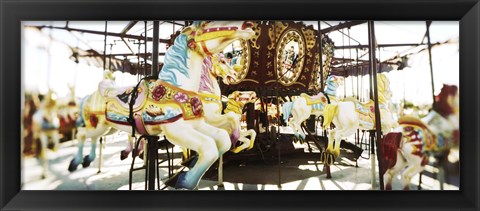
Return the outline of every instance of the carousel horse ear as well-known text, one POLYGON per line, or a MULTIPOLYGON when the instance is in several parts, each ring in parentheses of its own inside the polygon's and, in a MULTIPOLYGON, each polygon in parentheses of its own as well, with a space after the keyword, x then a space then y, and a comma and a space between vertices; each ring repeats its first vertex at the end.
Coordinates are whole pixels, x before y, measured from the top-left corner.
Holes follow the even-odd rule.
POLYGON ((187 26, 189 27, 185 27, 181 32, 181 34, 189 34, 192 30, 193 32, 192 26, 187 26))

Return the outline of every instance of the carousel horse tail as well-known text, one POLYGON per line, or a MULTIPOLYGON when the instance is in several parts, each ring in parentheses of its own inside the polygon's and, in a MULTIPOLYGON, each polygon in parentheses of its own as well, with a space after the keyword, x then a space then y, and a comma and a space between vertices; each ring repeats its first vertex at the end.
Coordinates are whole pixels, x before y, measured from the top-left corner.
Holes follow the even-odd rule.
POLYGON ((292 109, 293 107, 293 102, 285 102, 282 107, 283 118, 285 123, 287 123, 292 109))
POLYGON ((330 125, 333 120, 334 116, 337 114, 338 110, 338 105, 336 104, 329 104, 327 105, 326 105, 323 112, 324 118, 323 127, 326 128, 330 125))

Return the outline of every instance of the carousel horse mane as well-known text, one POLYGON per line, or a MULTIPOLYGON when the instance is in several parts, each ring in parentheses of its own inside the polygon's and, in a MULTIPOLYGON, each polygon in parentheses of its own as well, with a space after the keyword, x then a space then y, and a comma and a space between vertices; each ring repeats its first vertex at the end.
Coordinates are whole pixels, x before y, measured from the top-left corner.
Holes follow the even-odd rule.
POLYGON ((188 61, 187 63, 188 57, 188 51, 189 51, 187 43, 187 38, 188 36, 184 34, 180 34, 175 40, 175 44, 171 46, 167 51, 165 57, 164 64, 159 74, 158 78, 168 83, 172 84, 176 86, 180 86, 177 81, 176 72, 180 73, 189 78, 188 61))
POLYGON ((451 96, 455 96, 457 93, 458 89, 456 86, 452 85, 447 85, 445 83, 440 92, 436 97, 435 95, 435 102, 433 106, 433 110, 434 110, 438 113, 444 117, 446 117, 449 115, 454 113, 454 108, 450 103, 448 100, 450 95, 451 96))
POLYGON ((212 67, 212 59, 209 55, 208 57, 204 59, 202 66, 201 75, 201 79, 199 88, 199 92, 203 92, 204 91, 210 93, 214 92, 213 91, 212 82, 209 76, 209 71, 212 67))
POLYGON ((385 74, 377 74, 378 78, 377 76, 378 97, 378 100, 379 104, 386 104, 387 102, 391 97, 391 93, 389 93, 390 89, 389 91, 390 82, 388 78, 387 78, 385 74))

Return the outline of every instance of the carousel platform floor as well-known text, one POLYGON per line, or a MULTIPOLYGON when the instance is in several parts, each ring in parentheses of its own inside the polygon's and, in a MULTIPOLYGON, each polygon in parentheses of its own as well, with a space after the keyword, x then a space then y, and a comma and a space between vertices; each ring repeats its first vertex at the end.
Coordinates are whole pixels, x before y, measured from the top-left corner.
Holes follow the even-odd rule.
MULTIPOLYGON (((248 159, 242 160, 225 158, 223 174, 223 187, 217 185, 218 175, 214 169, 207 172, 199 185, 198 190, 372 190, 371 180, 371 161, 363 158, 358 159, 358 167, 355 167, 355 162, 345 157, 349 156, 341 156, 331 168, 332 178, 327 180, 323 164, 319 162, 319 151, 313 147, 313 152, 309 152, 305 144, 292 144, 295 149, 295 153, 282 154, 280 166, 278 162, 278 157, 269 157, 267 153, 263 159, 248 159)), ((71 173, 67 170, 69 162, 77 151, 75 140, 62 143, 56 152, 48 151, 49 163, 49 170, 46 179, 41 178, 41 167, 37 158, 31 157, 24 157, 22 164, 22 190, 129 190, 129 171, 132 159, 130 155, 126 160, 120 160, 120 152, 126 145, 127 134, 119 134, 108 137, 103 151, 101 172, 99 174, 99 156, 88 168, 84 168, 80 165, 77 170, 71 173)), ((440 190, 440 183, 434 179, 433 173, 439 170, 429 165, 422 179, 422 190, 440 190)), ((145 190, 145 172, 141 170, 133 173, 132 190, 145 190)), ((162 183, 168 179, 168 173, 165 162, 160 165, 159 171, 161 179, 161 190, 175 190, 166 186, 162 183)), ((450 184, 444 183, 444 190, 459 190, 458 178, 452 178, 450 184)), ((175 147, 174 159, 175 171, 179 169, 181 160, 179 148, 175 147)), ((411 189, 416 191, 419 179, 417 174, 412 180, 411 189)), ((373 190, 379 190, 378 166, 375 175, 375 186, 373 190)), ((399 178, 394 178, 393 189, 401 189, 399 178)), ((140 159, 136 159, 135 166, 140 168, 144 162, 140 159)), ((83 153, 89 152, 90 143, 86 142, 83 153)), ((368 157, 368 152, 363 151, 362 157, 368 157)), ((164 150, 158 152, 162 154, 164 150)))

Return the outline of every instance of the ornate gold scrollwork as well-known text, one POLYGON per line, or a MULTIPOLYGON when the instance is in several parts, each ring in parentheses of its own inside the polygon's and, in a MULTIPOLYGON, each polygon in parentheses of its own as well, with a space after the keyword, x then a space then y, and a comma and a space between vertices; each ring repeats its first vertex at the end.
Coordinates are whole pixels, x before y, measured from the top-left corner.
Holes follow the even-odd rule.
POLYGON ((247 41, 245 41, 241 40, 240 43, 242 51, 242 52, 239 59, 238 57, 238 60, 241 60, 236 63, 242 66, 242 68, 237 74, 236 80, 233 82, 230 83, 233 84, 238 84, 244 80, 248 73, 251 61, 252 60, 251 55, 252 55, 250 46, 247 41))
POLYGON ((307 55, 310 57, 312 57, 312 54, 310 50, 311 49, 316 46, 316 33, 311 27, 307 28, 308 27, 302 27, 301 29, 305 38, 306 42, 307 50, 307 55))
POLYGON ((270 46, 269 44, 266 49, 271 50, 275 48, 275 41, 279 40, 280 36, 286 28, 288 28, 289 25, 290 24, 279 21, 275 21, 273 25, 268 29, 268 33, 270 40, 270 46))
POLYGON ((255 22, 253 28, 252 26, 253 31, 254 29, 255 35, 249 40, 251 44, 251 47, 257 49, 257 50, 260 49, 260 46, 257 41, 258 41, 258 37, 260 37, 261 33, 261 28, 259 23, 255 22))

